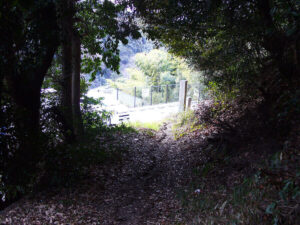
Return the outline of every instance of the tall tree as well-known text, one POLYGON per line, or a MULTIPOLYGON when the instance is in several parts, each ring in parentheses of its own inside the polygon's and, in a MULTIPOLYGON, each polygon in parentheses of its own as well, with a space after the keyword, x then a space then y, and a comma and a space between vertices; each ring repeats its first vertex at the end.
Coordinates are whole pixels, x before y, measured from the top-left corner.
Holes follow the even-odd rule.
POLYGON ((82 133, 82 124, 80 112, 80 78, 81 66, 84 72, 92 74, 93 79, 97 72, 101 71, 102 63, 114 71, 119 71, 119 61, 120 63, 118 46, 121 40, 125 45, 128 42, 126 38, 130 35, 134 38, 140 37, 137 26, 130 20, 130 16, 126 15, 124 6, 115 4, 109 1, 85 1, 81 2, 72 0, 66 0, 58 2, 61 28, 62 62, 62 88, 61 103, 63 112, 65 137, 68 142, 72 142, 75 136, 82 133))
POLYGON ((19 115, 20 119, 18 124, 25 130, 29 129, 34 130, 38 130, 40 101, 40 92, 43 80, 50 65, 59 43, 57 33, 58 28, 56 22, 55 5, 50 1, 44 1, 40 4, 37 3, 25 6, 21 1, 8 2, 1 2, 2 6, 1 23, 1 72, 4 77, 6 86, 8 91, 16 103, 16 108, 25 113, 19 115))
POLYGON ((72 106, 73 120, 74 132, 76 136, 78 136, 82 135, 83 131, 82 119, 81 115, 80 106, 80 83, 81 63, 81 41, 79 36, 77 32, 73 32, 72 39, 72 61, 73 65, 72 72, 72 106))
POLYGON ((63 0, 58 1, 54 0, 16 0, 12 1, 0 1, 0 132, 0 169, 1 183, 11 187, 16 187, 15 192, 20 193, 19 187, 24 187, 33 180, 36 173, 39 160, 45 155, 44 146, 50 146, 43 132, 52 126, 40 128, 41 88, 46 74, 53 61, 55 54, 59 56, 61 49, 62 57, 55 61, 61 64, 57 67, 62 69, 63 78, 61 100, 66 141, 71 142, 75 135, 79 135, 81 129, 79 104, 80 98, 79 86, 80 76, 80 67, 90 72, 99 72, 102 62, 114 70, 118 70, 119 56, 118 45, 120 41, 126 43, 126 37, 130 35, 137 37, 139 34, 136 27, 131 24, 126 18, 121 19, 117 18, 125 8, 108 1, 91 0, 87 1, 63 0), (84 51, 80 54, 80 47, 84 51), (84 60, 79 60, 82 55, 84 60))
POLYGON ((74 0, 63 0, 58 3, 59 13, 60 17, 61 35, 62 57, 62 80, 61 85, 62 83, 61 96, 61 107, 64 120, 63 123, 64 134, 67 142, 71 142, 74 137, 73 121, 72 102, 72 74, 73 76, 72 67, 72 45, 73 37, 74 19, 75 11, 74 4, 74 0))
MULTIPOLYGON (((5 94, 13 111, 12 121, 7 124, 15 129, 14 137, 16 149, 1 149, 1 155, 10 154, 10 160, 12 165, 3 178, 4 182, 12 184, 19 184, 28 178, 30 170, 34 170, 37 162, 41 154, 39 142, 40 128, 39 124, 40 114, 40 105, 41 89, 44 78, 59 44, 58 30, 55 4, 50 1, 1 1, 0 6, 0 37, 1 77, 2 87, 0 91, 2 95, 5 94), (26 173, 17 166, 21 165, 28 169, 26 173)), ((4 125, 0 124, 1 129, 4 125)))

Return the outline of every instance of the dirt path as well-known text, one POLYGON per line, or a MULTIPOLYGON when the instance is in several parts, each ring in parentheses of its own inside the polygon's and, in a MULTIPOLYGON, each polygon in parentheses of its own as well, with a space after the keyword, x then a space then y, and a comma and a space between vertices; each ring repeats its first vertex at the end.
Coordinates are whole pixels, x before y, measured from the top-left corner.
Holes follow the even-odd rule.
POLYGON ((180 222, 182 218, 181 207, 176 197, 176 192, 188 182, 189 178, 189 156, 177 141, 174 140, 170 131, 170 126, 165 124, 163 128, 153 137, 143 134, 132 134, 125 138, 131 146, 129 151, 124 154, 122 162, 116 165, 108 165, 95 168, 91 177, 79 185, 70 189, 57 190, 50 193, 42 193, 31 198, 27 197, 9 207, 0 214, 0 218, 1 224, 119 224, 174 224, 180 222))

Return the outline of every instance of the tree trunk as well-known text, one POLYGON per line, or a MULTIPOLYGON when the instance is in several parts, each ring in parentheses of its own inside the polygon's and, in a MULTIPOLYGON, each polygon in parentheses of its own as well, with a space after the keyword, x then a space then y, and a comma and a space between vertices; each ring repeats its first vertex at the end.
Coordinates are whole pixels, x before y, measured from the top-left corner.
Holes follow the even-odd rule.
POLYGON ((37 68, 33 71, 28 71, 27 73, 19 74, 10 74, 5 76, 5 80, 8 87, 9 93, 13 100, 14 114, 14 123, 18 146, 18 151, 15 152, 13 165, 7 173, 8 181, 9 184, 23 184, 27 182, 29 178, 25 176, 32 174, 31 172, 35 171, 37 162, 42 154, 41 147, 42 142, 39 122, 40 118, 40 109, 41 103, 40 101, 42 84, 47 71, 51 64, 55 52, 56 52, 58 45, 58 41, 56 42, 50 43, 46 50, 46 54, 42 56, 41 62, 43 62, 40 67, 37 68), (26 175, 20 168, 20 163, 26 170, 26 175))
POLYGON ((27 73, 17 74, 5 74, 4 78, 8 87, 9 93, 13 99, 16 106, 16 111, 22 111, 24 114, 21 113, 20 115, 16 114, 20 119, 16 126, 20 126, 21 130, 19 131, 24 131, 28 130, 36 132, 39 132, 40 107, 41 103, 40 101, 42 84, 45 76, 52 62, 53 57, 57 49, 59 41, 57 40, 52 43, 49 43, 49 46, 45 49, 43 49, 44 55, 40 56, 42 64, 33 71, 28 71, 27 73))
POLYGON ((74 12, 73 7, 73 0, 66 0, 61 2, 60 8, 61 12, 62 48, 62 82, 61 103, 61 107, 64 120, 63 122, 63 126, 65 139, 67 143, 71 143, 74 139, 73 117, 72 114, 72 93, 71 95, 72 89, 72 49, 73 15, 74 12))
POLYGON ((73 67, 72 80, 72 106, 73 120, 74 132, 77 137, 82 135, 83 131, 83 127, 80 108, 80 76, 81 70, 80 72, 81 66, 81 44, 79 35, 77 33, 73 33, 72 44, 72 63, 73 67))

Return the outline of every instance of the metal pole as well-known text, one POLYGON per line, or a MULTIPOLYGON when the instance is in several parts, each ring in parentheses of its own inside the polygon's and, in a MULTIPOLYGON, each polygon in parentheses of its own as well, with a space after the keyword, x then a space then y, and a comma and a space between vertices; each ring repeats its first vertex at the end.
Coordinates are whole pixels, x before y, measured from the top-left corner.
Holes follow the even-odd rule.
POLYGON ((136 86, 134 89, 134 107, 136 107, 136 86))
POLYGON ((152 105, 152 85, 150 88, 150 105, 152 105))
POLYGON ((119 100, 119 89, 118 88, 116 89, 117 93, 117 100, 119 100))
POLYGON ((166 85, 166 103, 168 103, 168 85, 166 85))

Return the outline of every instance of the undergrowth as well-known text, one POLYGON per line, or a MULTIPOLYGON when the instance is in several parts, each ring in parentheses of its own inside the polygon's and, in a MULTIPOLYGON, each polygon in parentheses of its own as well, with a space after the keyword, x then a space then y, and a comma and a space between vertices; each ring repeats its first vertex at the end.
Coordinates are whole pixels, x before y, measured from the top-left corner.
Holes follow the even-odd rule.
POLYGON ((200 124, 194 110, 189 110, 187 111, 181 112, 176 115, 171 120, 170 118, 170 122, 174 125, 172 125, 172 131, 176 140, 188 134, 197 130, 202 130, 206 128, 205 124, 200 124))
MULTIPOLYGON (((263 166, 259 166, 256 173, 248 177, 244 175, 242 180, 229 186, 220 185, 216 177, 207 177, 206 166, 204 164, 202 173, 197 173, 198 177, 190 184, 188 189, 178 193, 178 197, 188 215, 193 215, 189 219, 192 224, 269 224, 277 225, 280 224, 296 224, 299 219, 300 188, 299 185, 300 174, 299 167, 295 172, 291 167, 299 165, 299 160, 291 165, 291 161, 287 158, 297 158, 297 154, 289 152, 280 152, 272 156, 263 166), (287 169, 287 162, 288 164, 291 169, 287 169), (211 183, 213 178, 215 183, 211 183)), ((217 163, 210 169, 219 170, 225 169, 223 163, 217 163)))
POLYGON ((212 104, 207 112, 203 110, 195 113, 190 112, 180 115, 174 128, 178 138, 184 138, 194 124, 205 124, 206 128, 202 130, 203 134, 210 129, 209 137, 201 149, 200 156, 192 170, 192 178, 186 189, 178 191, 178 198, 181 202, 185 212, 187 224, 229 224, 233 225, 242 224, 256 224, 277 225, 284 224, 289 225, 298 224, 300 220, 300 173, 299 136, 298 129, 285 136, 279 136, 272 128, 267 121, 261 121, 257 108, 252 106, 239 110, 243 107, 222 104, 212 104))

